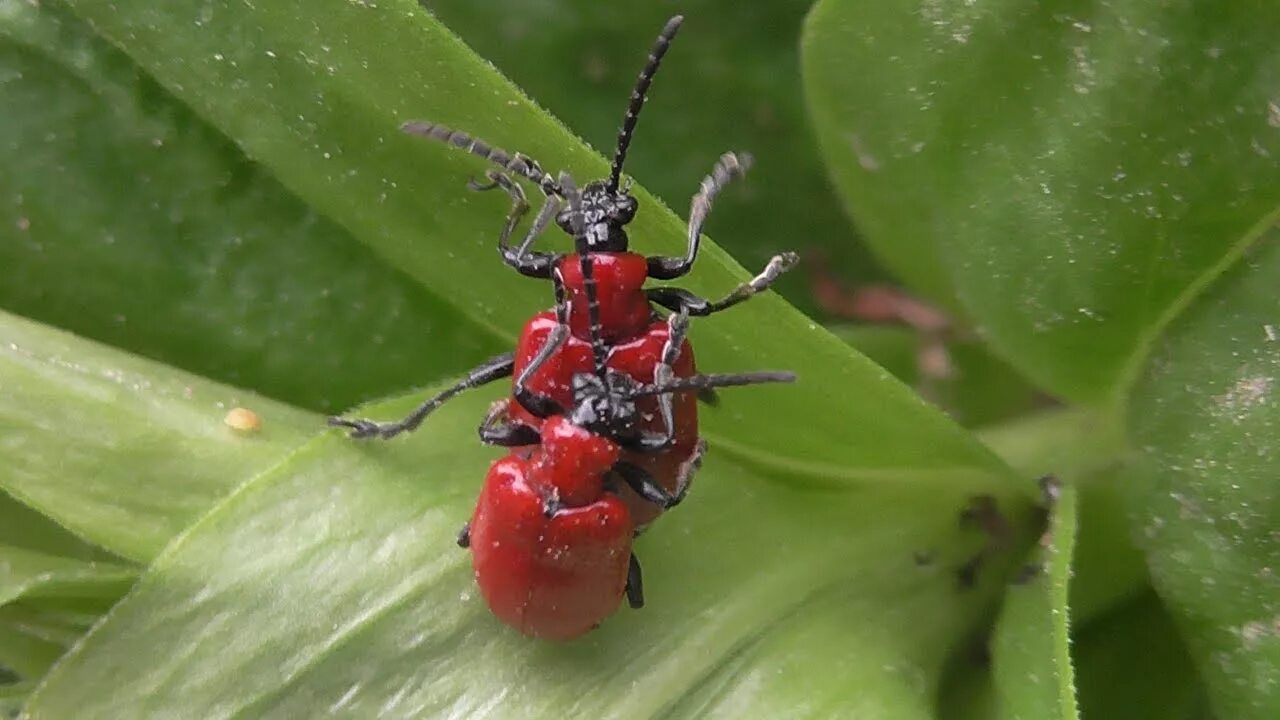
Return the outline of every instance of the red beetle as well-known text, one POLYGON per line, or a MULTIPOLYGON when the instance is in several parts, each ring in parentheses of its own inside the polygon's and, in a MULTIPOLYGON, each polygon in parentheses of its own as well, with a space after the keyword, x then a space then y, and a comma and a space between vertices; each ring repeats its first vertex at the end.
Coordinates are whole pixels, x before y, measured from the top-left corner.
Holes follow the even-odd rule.
MULTIPOLYGON (((791 381, 789 373, 755 373, 736 375, 706 375, 672 380, 665 384, 639 385, 628 375, 600 367, 600 374, 583 373, 574 377, 575 406, 569 414, 555 414, 541 422, 536 445, 516 448, 491 466, 470 523, 459 534, 458 544, 472 549, 476 581, 494 615, 529 636, 568 641, 594 628, 617 609, 624 594, 634 609, 644 604, 640 564, 631 550, 636 521, 618 493, 624 485, 649 502, 666 509, 680 502, 685 485, 668 494, 645 469, 625 459, 623 445, 660 447, 664 439, 642 429, 636 400, 648 395, 680 393, 718 386, 791 381)), ((528 424, 510 425, 509 400, 500 402, 482 424, 482 433, 493 442, 530 440, 528 424)))
MULTIPOLYGON (((571 404, 570 382, 575 373, 591 372, 593 355, 604 353, 604 364, 643 382, 651 382, 659 364, 659 349, 666 344, 668 328, 655 314, 654 304, 670 309, 675 315, 702 316, 730 307, 764 290, 798 260, 794 252, 775 256, 761 273, 717 301, 709 301, 677 287, 644 288, 647 278, 668 280, 686 275, 697 257, 702 229, 716 194, 749 167, 750 157, 725 153, 693 197, 689 219, 687 252, 683 257, 645 256, 629 251, 625 226, 634 218, 639 203, 622 182, 622 167, 650 84, 683 18, 670 19, 660 34, 637 81, 619 134, 609 178, 588 183, 579 195, 571 178, 563 172, 557 181, 536 162, 518 153, 513 155, 466 134, 429 122, 407 122, 405 131, 439 140, 494 162, 507 172, 488 172, 489 184, 470 184, 477 190, 503 188, 514 202, 498 242, 504 261, 523 275, 554 280, 558 309, 537 315, 526 324, 515 352, 499 355, 472 370, 461 382, 428 400, 401 421, 388 423, 331 418, 331 424, 349 428, 353 437, 391 437, 417 428, 429 413, 461 391, 514 375, 513 395, 520 405, 511 412, 515 420, 537 430, 548 409, 528 405, 531 398, 547 396, 563 407, 571 404), (520 245, 512 247, 510 239, 529 207, 524 191, 511 175, 535 182, 547 198, 520 245), (552 219, 574 239, 575 253, 565 255, 531 250, 531 246, 552 219), (595 321, 589 318, 588 285, 595 294, 595 321), (605 344, 592 346, 593 331, 605 344)), ((680 470, 691 462, 697 439, 697 410, 694 398, 682 393, 674 399, 644 399, 640 408, 653 419, 668 411, 659 405, 670 405, 677 431, 662 453, 631 458, 651 471, 668 490, 673 490, 680 470)), ((676 376, 690 376, 696 371, 692 349, 682 341, 671 364, 676 376)), ((628 499, 636 519, 643 525, 658 512, 656 508, 628 499)))
MULTIPOLYGON (((574 639, 599 624, 615 610, 625 593, 633 607, 643 606, 641 569, 630 547, 638 522, 619 494, 623 487, 663 510, 681 501, 704 447, 698 440, 674 473, 674 492, 631 455, 669 455, 680 426, 672 396, 722 386, 791 381, 789 372, 676 377, 675 367, 686 348, 687 312, 674 313, 644 338, 661 337, 656 347, 607 345, 601 333, 601 311, 591 254, 578 255, 590 343, 572 337, 569 308, 562 292, 534 354, 515 381, 515 398, 521 409, 515 418, 510 398, 500 403, 481 424, 480 435, 488 443, 514 448, 491 467, 471 522, 459 535, 458 544, 472 548, 477 583, 495 615, 527 635, 561 640, 574 639), (529 379, 543 370, 552 372, 551 394, 540 392, 529 379), (557 370, 587 364, 591 371, 574 373, 566 387, 554 379, 557 370), (652 375, 652 384, 638 381, 627 366, 629 359, 641 361, 640 373, 652 375), (640 401, 657 399, 650 413, 640 408, 640 401), (572 403, 562 401, 566 389, 572 403)), ((562 175, 577 231, 582 225, 581 198, 568 177, 562 175)), ((686 429, 694 438, 697 425, 686 429)))

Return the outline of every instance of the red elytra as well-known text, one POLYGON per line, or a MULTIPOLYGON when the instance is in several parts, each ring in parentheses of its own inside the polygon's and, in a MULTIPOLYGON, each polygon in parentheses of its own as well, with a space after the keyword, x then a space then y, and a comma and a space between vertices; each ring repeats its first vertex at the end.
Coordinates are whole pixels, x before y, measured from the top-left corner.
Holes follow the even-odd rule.
POLYGON ((514 450, 491 466, 471 520, 469 533, 476 581, 493 615, 529 636, 564 641, 583 635, 618 609, 626 589, 634 526, 627 506, 620 498, 604 489, 604 478, 620 457, 620 448, 610 440, 574 425, 560 415, 542 422, 542 445, 514 450), (560 505, 552 517, 546 515, 544 503, 549 496, 559 498, 560 505))
MULTIPOLYGON (((675 430, 671 447, 656 455, 623 450, 624 459, 648 471, 663 488, 672 493, 677 492, 682 470, 698 444, 698 412, 696 395, 680 392, 672 397, 675 430)), ((590 342, 574 334, 527 380, 526 387, 538 394, 548 396, 563 408, 571 407, 574 401, 571 384, 574 374, 593 372, 593 356, 590 342)), ((639 383, 651 383, 669 333, 666 321, 653 319, 651 313, 642 332, 626 340, 618 341, 609 346, 605 367, 627 374, 639 383)), ((545 344, 548 335, 557 324, 554 312, 548 311, 536 315, 526 324, 517 344, 514 374, 517 378, 545 344)), ((631 512, 636 527, 643 528, 663 512, 661 508, 641 498, 628 487, 622 487, 619 493, 631 512)), ((656 397, 637 398, 636 403, 644 418, 643 429, 654 432, 664 431, 656 397)), ((675 377, 692 377, 696 372, 693 349, 686 340, 673 367, 675 377)), ((544 420, 513 401, 508 412, 513 421, 541 429, 544 420)))
MULTIPOLYGON (((627 459, 619 439, 637 415, 636 402, 655 393, 689 394, 705 388, 793 381, 791 373, 766 372, 695 376, 656 383, 639 383, 617 371, 601 370, 577 379, 572 410, 542 419, 537 444, 514 448, 491 466, 470 522, 459 535, 459 545, 471 548, 476 581, 493 615, 529 636, 568 641, 584 634, 615 612, 624 596, 635 609, 645 604, 640 564, 631 551, 636 526, 630 509, 620 496, 624 484, 663 508, 676 505, 684 493, 665 495, 656 487, 656 479, 627 459)), ((510 414, 514 403, 508 399, 491 411, 481 427, 490 427, 498 421, 517 422, 510 414)))

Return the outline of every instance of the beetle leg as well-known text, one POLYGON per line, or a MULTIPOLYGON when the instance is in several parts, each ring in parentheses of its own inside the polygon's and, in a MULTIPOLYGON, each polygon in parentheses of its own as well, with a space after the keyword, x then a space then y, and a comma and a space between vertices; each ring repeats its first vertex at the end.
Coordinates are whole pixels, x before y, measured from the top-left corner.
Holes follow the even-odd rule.
MULTIPOLYGON (((655 366, 653 384, 659 386, 670 382, 674 377, 674 364, 678 359, 688 331, 688 314, 682 309, 673 312, 667 319, 668 336, 663 346, 659 361, 655 366)), ((661 393, 656 396, 659 414, 663 427, 662 432, 655 433, 641 431, 637 437, 623 443, 629 448, 643 453, 660 453, 669 448, 674 440, 675 429, 674 414, 674 402, 670 393, 661 393)))
POLYGON ((540 433, 533 427, 519 423, 513 423, 506 417, 510 401, 509 397, 493 404, 478 428, 478 432, 482 442, 501 447, 516 447, 539 444, 541 440, 540 433))
MULTIPOLYGON (((678 359, 688 331, 688 314, 683 310, 672 313, 667 319, 668 335, 662 350, 659 362, 655 367, 653 382, 657 386, 669 382, 674 376, 674 365, 678 359)), ((673 440, 675 432, 673 396, 669 393, 661 393, 656 398, 663 425, 662 446, 667 448, 673 440)))
POLYGON ((491 427, 481 426, 479 433, 483 443, 500 447, 521 447, 540 444, 541 440, 540 433, 534 428, 527 425, 512 423, 508 423, 491 427))
POLYGON ((679 498, 673 495, 659 484, 648 471, 634 464, 624 461, 619 461, 614 465, 613 469, 626 483, 630 488, 647 501, 664 509, 672 507, 679 502, 679 498))
POLYGON ((532 244, 545 229, 562 205, 561 199, 555 195, 548 194, 533 223, 518 247, 510 247, 510 239, 519 223, 527 213, 530 206, 521 186, 504 173, 491 170, 484 173, 490 182, 482 184, 472 180, 468 181, 468 188, 474 191, 486 191, 498 188, 505 190, 512 199, 512 207, 508 214, 498 242, 499 251, 505 263, 525 276, 541 279, 550 279, 560 255, 555 253, 529 251, 532 244))
POLYGON ((629 560, 629 565, 625 589, 626 596, 630 607, 634 609, 641 609, 644 605, 644 599, 642 573, 640 565, 637 557, 633 552, 629 560))
POLYGON ((706 316, 734 306, 767 289, 784 273, 794 267, 798 263, 799 257, 795 252, 786 252, 773 257, 760 273, 748 281, 739 285, 724 297, 715 301, 710 301, 681 288, 666 286, 645 289, 649 300, 676 313, 682 311, 694 316, 706 316))
POLYGON ((699 439, 692 453, 681 465, 677 473, 676 491, 672 501, 668 507, 673 507, 683 501, 689 492, 693 477, 700 468, 707 448, 705 440, 699 439))
POLYGON ((687 237, 687 251, 684 257, 653 256, 648 258, 648 275, 654 279, 667 280, 683 276, 692 268, 698 254, 702 229, 715 197, 735 178, 743 176, 752 163, 751 155, 726 152, 718 159, 711 173, 702 180, 699 190, 692 198, 687 237))
POLYGON ((557 279, 554 284, 556 299, 555 309, 557 324, 545 339, 542 346, 516 379, 513 388, 513 394, 516 400, 534 416, 543 418, 562 413, 564 409, 549 396, 534 393, 525 386, 528 380, 563 346, 570 336, 570 328, 568 324, 568 304, 562 284, 557 279))
POLYGON ((339 417, 330 417, 329 426, 349 428, 349 436, 356 438, 378 437, 388 439, 405 432, 410 432, 416 429, 428 415, 449 399, 464 391, 511 375, 514 368, 514 353, 505 353, 494 357, 470 371, 465 378, 424 402, 409 415, 397 422, 381 423, 367 419, 347 419, 339 417))

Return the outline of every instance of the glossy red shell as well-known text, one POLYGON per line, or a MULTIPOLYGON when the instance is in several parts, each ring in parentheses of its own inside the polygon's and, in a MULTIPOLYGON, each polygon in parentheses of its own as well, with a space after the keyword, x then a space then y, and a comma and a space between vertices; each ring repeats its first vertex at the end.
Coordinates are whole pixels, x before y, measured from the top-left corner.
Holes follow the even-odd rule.
POLYGON ((476 580, 493 614, 529 636, 558 640, 574 639, 592 629, 617 609, 625 592, 634 525, 626 505, 616 496, 600 490, 604 474, 617 458, 617 447, 603 437, 582 437, 582 431, 558 417, 547 420, 547 429, 556 440, 528 451, 515 450, 491 466, 470 524, 470 543, 476 580), (566 506, 550 519, 544 514, 543 499, 549 491, 559 495, 566 506), (582 493, 584 485, 595 485, 595 495, 570 504, 565 498, 582 493))
MULTIPOLYGON (((603 253, 591 253, 592 271, 596 283, 602 335, 607 343, 630 339, 644 332, 650 321, 652 312, 650 303, 643 289, 648 273, 648 265, 645 256, 634 253, 603 253)), ((560 260, 557 271, 570 299, 570 327, 574 336, 585 341, 590 341, 590 326, 579 254, 570 254, 560 260)))
MULTIPOLYGON (((658 483, 671 492, 676 492, 679 472, 694 450, 698 437, 696 396, 692 393, 673 394, 673 406, 676 428, 674 444, 666 451, 655 455, 624 452, 625 459, 648 470, 658 483)), ((528 387, 536 393, 550 396, 565 409, 572 407, 572 376, 593 371, 593 359, 589 341, 572 336, 529 380, 528 387)), ((606 365, 644 383, 650 383, 668 336, 667 323, 650 318, 643 329, 631 338, 610 346, 606 365)), ((525 326, 517 345, 514 376, 518 377, 542 347, 556 323, 554 312, 547 311, 534 316, 525 326)), ((662 512, 657 506, 644 500, 624 485, 620 494, 630 510, 636 527, 644 527, 662 512)), ((637 404, 646 419, 645 426, 656 433, 662 426, 655 397, 639 398, 637 404)), ((692 346, 686 340, 674 368, 675 376, 688 377, 697 373, 692 346)), ((511 403, 510 413, 512 420, 541 428, 542 421, 529 413, 517 403, 511 403)))

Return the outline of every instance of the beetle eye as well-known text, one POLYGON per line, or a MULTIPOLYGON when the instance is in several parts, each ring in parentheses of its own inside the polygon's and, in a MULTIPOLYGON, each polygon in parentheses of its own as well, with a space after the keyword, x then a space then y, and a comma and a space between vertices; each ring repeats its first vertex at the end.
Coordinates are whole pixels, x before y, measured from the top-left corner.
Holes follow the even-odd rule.
POLYGON ((638 204, 635 197, 624 195, 619 197, 614 207, 614 219, 624 224, 630 222, 634 217, 637 210, 638 204))

